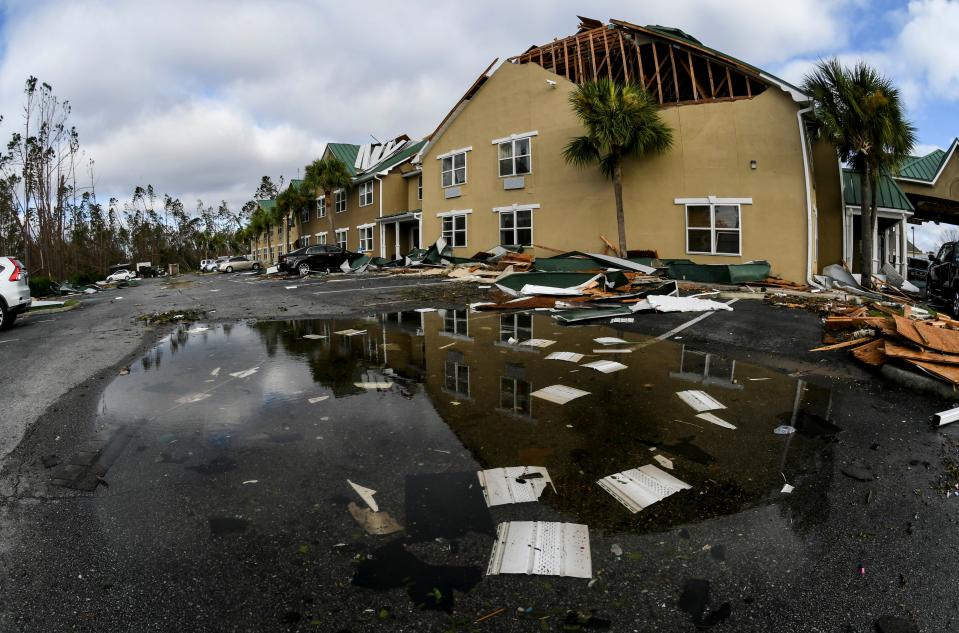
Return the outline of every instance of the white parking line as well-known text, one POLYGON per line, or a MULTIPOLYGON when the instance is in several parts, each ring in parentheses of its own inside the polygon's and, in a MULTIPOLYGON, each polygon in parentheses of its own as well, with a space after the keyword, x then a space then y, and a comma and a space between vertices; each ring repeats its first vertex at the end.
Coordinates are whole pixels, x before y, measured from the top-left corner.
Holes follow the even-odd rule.
POLYGON ((413 284, 394 285, 360 288, 346 288, 338 290, 321 291, 312 293, 317 295, 321 294, 338 293, 359 291, 378 290, 386 290, 396 288, 417 287, 424 286, 439 285, 456 282, 453 280, 448 280, 450 281, 433 282, 413 284))
POLYGON ((0 341, 0 344, 6 343, 15 342, 19 341, 21 339, 7 339, 9 340, 0 341))
MULTIPOLYGON (((654 339, 639 344, 633 349, 640 349, 667 339, 716 313, 715 310, 710 312, 706 312, 660 335, 654 339)), ((725 302, 728 305, 734 303, 739 300, 735 298, 725 302)))

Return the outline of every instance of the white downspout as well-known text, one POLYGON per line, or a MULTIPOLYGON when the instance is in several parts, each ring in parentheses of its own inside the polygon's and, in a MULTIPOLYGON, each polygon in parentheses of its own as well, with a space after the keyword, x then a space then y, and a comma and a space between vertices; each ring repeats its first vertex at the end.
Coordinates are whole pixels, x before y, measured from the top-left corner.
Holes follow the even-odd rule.
MULTIPOLYGON (((379 183, 379 204, 378 215, 381 219, 383 216, 383 181, 375 172, 373 175, 373 180, 379 183)), ((382 223, 378 223, 380 226, 380 257, 385 258, 385 232, 382 223)))
POLYGON ((813 271, 812 267, 814 238, 813 213, 811 194, 811 186, 809 160, 805 127, 803 123, 803 115, 814 110, 813 105, 797 111, 797 121, 799 129, 802 152, 806 204, 807 226, 806 284, 818 288, 822 288, 813 278, 813 271))

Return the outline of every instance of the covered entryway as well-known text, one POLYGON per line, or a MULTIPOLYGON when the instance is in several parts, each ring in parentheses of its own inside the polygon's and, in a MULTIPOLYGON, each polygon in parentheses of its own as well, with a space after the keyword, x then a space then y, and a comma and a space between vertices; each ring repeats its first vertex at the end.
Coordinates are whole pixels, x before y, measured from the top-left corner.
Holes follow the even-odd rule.
POLYGON ((420 248, 421 222, 421 212, 417 210, 382 217, 377 220, 380 226, 380 257, 388 259, 399 259, 415 248, 420 248))
MULTIPOLYGON (((877 221, 873 238, 872 267, 874 274, 880 274, 884 264, 892 265, 903 277, 907 275, 907 223, 914 213, 913 207, 909 200, 893 179, 884 174, 879 181, 876 193, 877 209, 877 221)), ((859 174, 851 169, 844 169, 842 182, 844 203, 843 245, 843 260, 847 268, 853 272, 861 272, 861 196, 859 174)))

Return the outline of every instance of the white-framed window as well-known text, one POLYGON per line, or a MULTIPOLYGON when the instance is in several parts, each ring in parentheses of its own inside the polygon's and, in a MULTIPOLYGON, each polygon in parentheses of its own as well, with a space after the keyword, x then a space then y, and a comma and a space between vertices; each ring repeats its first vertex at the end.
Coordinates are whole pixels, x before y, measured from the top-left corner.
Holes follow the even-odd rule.
POLYGON ((341 189, 334 192, 335 197, 334 201, 336 213, 341 213, 347 211, 347 191, 341 189))
POLYGON ((359 251, 362 252, 373 251, 373 225, 358 226, 359 246, 359 251))
POLYGON ((501 376, 500 385, 500 407, 505 410, 512 413, 528 417, 531 413, 531 399, 532 387, 530 382, 507 376, 501 376))
POLYGON ((308 234, 303 236, 302 235, 300 247, 305 247, 310 246, 310 237, 308 234))
POLYGON ((336 242, 339 247, 345 250, 348 248, 348 229, 336 229, 335 234, 336 242))
POLYGON ((373 180, 359 184, 358 191, 359 206, 362 207, 373 204, 373 180))
POLYGON ((316 208, 317 206, 316 215, 317 219, 324 218, 326 215, 326 205, 325 196, 320 196, 317 200, 316 208))
POLYGON ((498 144, 499 177, 505 177, 523 175, 531 173, 531 140, 529 136, 505 141, 498 144))
POLYGON ((723 203, 707 203, 705 204, 685 204, 686 224, 686 252, 690 254, 741 255, 741 204, 723 203))
POLYGON ((417 177, 417 200, 423 200, 423 176, 421 172, 417 177))
POLYGON ((323 245, 327 244, 327 238, 328 232, 322 232, 315 235, 316 239, 317 237, 316 244, 319 245, 323 245))
POLYGON ((445 388, 449 391, 468 398, 470 394, 469 372, 470 370, 469 366, 463 365, 453 360, 447 360, 445 363, 445 388))
POLYGON ((442 236, 451 247, 463 247, 467 246, 467 213, 446 215, 441 217, 442 223, 442 236))
POLYGON ((460 152, 451 154, 441 159, 441 184, 443 188, 446 188, 465 184, 467 180, 467 151, 460 152))
POLYGON ((533 244, 532 231, 532 208, 521 209, 504 209, 499 211, 500 237, 500 244, 504 246, 529 246, 533 244))
POLYGON ((468 309, 463 309, 455 310, 451 309, 445 311, 443 317, 443 332, 450 334, 464 336, 469 336, 468 309))
POLYGON ((532 314, 527 313, 500 314, 500 342, 507 343, 511 339, 518 342, 522 342, 533 338, 533 325, 532 314))

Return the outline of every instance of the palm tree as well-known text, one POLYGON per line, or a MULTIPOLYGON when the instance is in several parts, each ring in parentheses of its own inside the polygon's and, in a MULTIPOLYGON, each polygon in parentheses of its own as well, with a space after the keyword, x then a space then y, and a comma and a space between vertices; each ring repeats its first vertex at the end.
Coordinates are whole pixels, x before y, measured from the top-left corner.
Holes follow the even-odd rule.
POLYGON ((819 137, 835 146, 840 159, 858 171, 860 181, 861 283, 864 288, 871 289, 873 272, 873 235, 877 221, 877 204, 875 192, 878 181, 884 171, 896 171, 915 143, 915 129, 905 118, 899 93, 893 84, 876 70, 861 62, 851 69, 844 68, 837 59, 820 61, 813 72, 804 78, 803 89, 814 101, 816 120, 816 131, 819 137))
POLYGON ((664 152, 672 145, 672 129, 660 118, 657 104, 642 86, 630 83, 620 84, 604 78, 582 83, 569 97, 571 107, 585 128, 587 134, 572 139, 562 152, 567 163, 580 167, 590 167, 598 164, 604 176, 612 180, 615 200, 620 255, 625 257, 627 253, 622 187, 622 165, 624 158, 631 156, 639 157, 664 152))
POLYGON ((304 190, 313 192, 317 198, 321 191, 325 197, 326 213, 329 220, 331 234, 335 233, 335 226, 334 217, 335 213, 333 192, 340 189, 348 189, 352 180, 346 165, 335 157, 331 156, 326 158, 315 160, 305 168, 303 187, 304 190))

